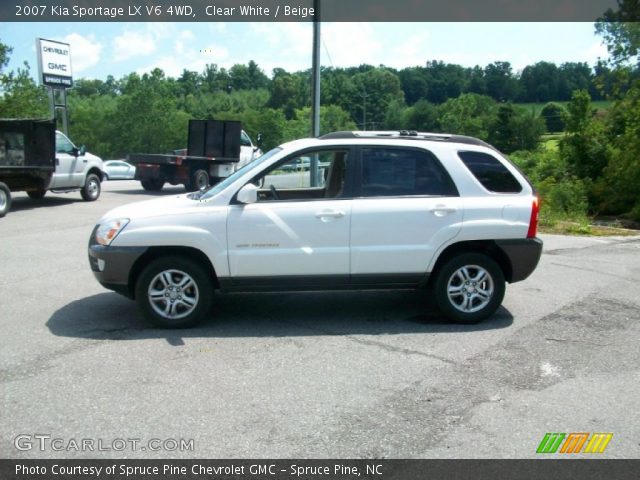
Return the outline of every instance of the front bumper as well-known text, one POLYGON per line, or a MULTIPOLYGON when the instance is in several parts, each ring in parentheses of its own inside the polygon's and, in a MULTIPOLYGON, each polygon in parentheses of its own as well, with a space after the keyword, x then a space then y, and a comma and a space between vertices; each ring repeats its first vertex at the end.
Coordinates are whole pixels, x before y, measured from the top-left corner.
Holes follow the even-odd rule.
POLYGON ((136 262, 148 249, 147 247, 116 247, 100 245, 94 242, 95 231, 92 235, 88 250, 89 263, 95 277, 101 285, 106 288, 131 298, 134 296, 134 285, 130 284, 131 273, 132 269, 136 262))
POLYGON ((511 275, 507 280, 512 283, 524 280, 534 271, 537 266, 542 253, 543 243, 541 239, 537 238, 528 238, 526 239, 497 240, 496 244, 507 257, 511 266, 511 275))

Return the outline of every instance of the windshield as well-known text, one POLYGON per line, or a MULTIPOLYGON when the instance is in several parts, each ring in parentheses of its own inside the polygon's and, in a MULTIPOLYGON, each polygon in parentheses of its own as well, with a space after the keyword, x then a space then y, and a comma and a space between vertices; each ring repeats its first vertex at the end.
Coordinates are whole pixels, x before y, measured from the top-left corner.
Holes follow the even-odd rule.
POLYGON ((219 193, 243 175, 249 170, 263 163, 276 154, 283 150, 281 149, 283 148, 277 147, 264 154, 254 161, 245 165, 216 185, 210 187, 207 190, 195 192, 188 197, 195 200, 205 200, 211 198, 219 193))

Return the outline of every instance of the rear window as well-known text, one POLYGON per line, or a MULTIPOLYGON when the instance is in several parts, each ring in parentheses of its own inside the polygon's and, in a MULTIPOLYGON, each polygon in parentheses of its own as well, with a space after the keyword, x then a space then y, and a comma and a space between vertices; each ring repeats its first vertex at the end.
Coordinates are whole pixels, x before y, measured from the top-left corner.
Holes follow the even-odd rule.
POLYGON ((362 148, 362 196, 367 197, 390 196, 457 196, 458 192, 450 177, 434 156, 424 151, 413 149, 376 148, 362 148))
POLYGON ((509 170, 496 158, 486 153, 469 151, 459 151, 458 155, 466 166, 480 183, 489 191, 497 193, 518 193, 522 191, 522 186, 509 170))

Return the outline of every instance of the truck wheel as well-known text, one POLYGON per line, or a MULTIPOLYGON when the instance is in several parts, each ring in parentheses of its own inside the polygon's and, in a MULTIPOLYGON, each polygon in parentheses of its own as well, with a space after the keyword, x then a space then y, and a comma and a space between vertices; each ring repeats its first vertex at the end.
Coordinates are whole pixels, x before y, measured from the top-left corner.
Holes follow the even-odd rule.
POLYGON ((456 256, 447 261, 438 271, 434 285, 436 303, 445 316, 457 323, 466 324, 475 324, 491 316, 501 304, 505 293, 505 281, 503 272, 496 262, 486 255, 477 253, 465 253, 456 256))
POLYGON ((192 177, 191 188, 188 190, 200 190, 205 188, 209 186, 210 179, 208 173, 204 169, 200 169, 195 171, 192 177))
POLYGON ((140 181, 143 188, 144 189, 148 191, 161 191, 165 182, 161 179, 145 179, 140 181))
POLYGON ((98 199, 101 193, 101 189, 100 178, 95 174, 89 174, 86 179, 85 184, 81 191, 81 195, 84 201, 94 201, 98 199))
POLYGON ((12 201, 10 191, 8 187, 4 182, 0 182, 0 217, 4 217, 9 211, 11 207, 11 203, 12 201))
POLYGON ((187 258, 172 256, 159 258, 148 265, 139 277, 136 286, 136 299, 148 320, 155 325, 162 328, 185 328, 193 326, 200 322, 209 311, 214 291, 210 275, 197 263, 187 258))
POLYGON ((41 199, 45 196, 46 192, 47 191, 43 189, 41 190, 37 190, 27 191, 28 196, 32 199, 41 199))

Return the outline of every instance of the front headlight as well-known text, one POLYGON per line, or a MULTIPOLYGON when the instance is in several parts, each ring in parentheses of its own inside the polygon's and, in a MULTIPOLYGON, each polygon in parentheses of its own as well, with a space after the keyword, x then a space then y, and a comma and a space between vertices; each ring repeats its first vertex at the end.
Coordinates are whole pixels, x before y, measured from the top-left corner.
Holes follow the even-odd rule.
POLYGON ((95 235, 95 239, 98 244, 105 245, 109 245, 115 238, 124 228, 129 222, 129 219, 125 218, 111 220, 100 225, 96 231, 95 235))

